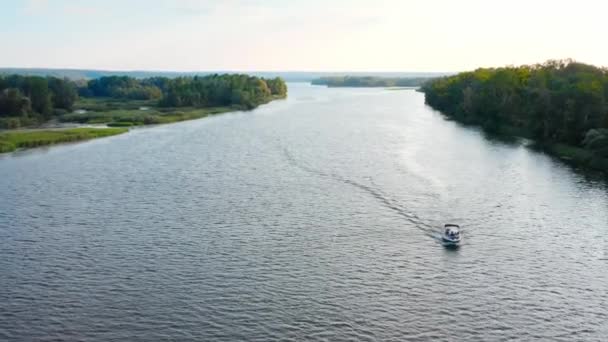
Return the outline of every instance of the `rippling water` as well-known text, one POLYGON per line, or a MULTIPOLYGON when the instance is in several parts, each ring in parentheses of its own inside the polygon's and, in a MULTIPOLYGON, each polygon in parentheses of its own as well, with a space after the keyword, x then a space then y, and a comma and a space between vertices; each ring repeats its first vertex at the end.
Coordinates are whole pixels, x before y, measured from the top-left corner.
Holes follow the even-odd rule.
POLYGON ((292 83, 289 98, 246 113, 232 113, 189 122, 133 130, 129 134, 82 143, 25 151, 0 158, 0 340, 146 341, 167 340, 414 340, 608 340, 608 190, 604 181, 578 173, 556 160, 528 149, 520 142, 504 142, 449 121, 425 106, 422 93, 373 89, 329 89, 292 83), (449 220, 464 225, 465 245, 457 250, 445 250, 436 238, 440 226, 449 220))

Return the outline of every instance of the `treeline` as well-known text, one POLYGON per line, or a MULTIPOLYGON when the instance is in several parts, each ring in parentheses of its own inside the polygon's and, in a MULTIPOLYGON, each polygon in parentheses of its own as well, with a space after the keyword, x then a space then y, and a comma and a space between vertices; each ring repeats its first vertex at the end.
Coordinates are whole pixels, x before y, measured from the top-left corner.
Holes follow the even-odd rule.
POLYGON ((109 76, 91 80, 84 86, 79 88, 79 95, 85 97, 110 97, 120 99, 144 100, 159 99, 162 97, 162 92, 159 86, 164 79, 160 78, 151 78, 142 80, 124 76, 109 76))
POLYGON ((159 100, 159 105, 167 107, 178 107, 189 106, 194 107, 227 106, 231 105, 242 106, 246 108, 253 108, 262 103, 268 102, 273 96, 285 97, 287 93, 287 88, 285 83, 281 78, 267 79, 240 74, 227 74, 219 75, 215 74, 206 76, 180 77, 176 78, 156 77, 141 79, 137 79, 125 76, 115 76, 103 77, 89 81, 87 85, 79 90, 80 95, 84 97, 109 97, 117 99, 148 100, 159 100))
POLYGON ((0 118, 12 117, 16 119, 7 122, 4 126, 19 126, 20 122, 18 118, 29 119, 29 121, 37 121, 47 119, 53 116, 59 109, 62 112, 71 111, 73 105, 77 98, 77 89, 75 83, 66 79, 51 77, 9 75, 11 76, 0 76, 0 118))
POLYGON ((420 86, 430 79, 429 78, 419 77, 415 78, 385 77, 363 76, 333 76, 331 77, 323 77, 316 79, 311 82, 314 85, 325 85, 329 87, 416 87, 420 86))
POLYGON ((274 98, 286 97, 288 87, 281 78, 267 79, 239 74, 216 75, 173 78, 157 77, 141 79, 124 76, 111 76, 85 81, 74 81, 52 77, 27 76, 13 75, 0 77, 0 128, 16 128, 23 125, 38 123, 49 119, 54 115, 59 115, 71 111, 78 97, 107 97, 120 100, 152 100, 162 107, 194 107, 233 106, 251 109, 274 98))
POLYGON ((608 158, 608 82, 608 70, 570 60, 553 60, 542 64, 497 68, 485 68, 452 76, 434 79, 423 86, 427 104, 462 122, 478 124, 489 130, 499 130, 505 127, 513 128, 543 143, 559 143, 586 148, 592 151, 595 157, 608 158))
POLYGON ((269 101, 274 97, 285 97, 287 93, 287 86, 281 78, 267 79, 240 74, 242 75, 213 75, 201 77, 180 77, 168 80, 163 89, 164 96, 160 102, 160 106, 173 107, 191 106, 195 107, 228 106, 235 105, 250 109, 269 101))

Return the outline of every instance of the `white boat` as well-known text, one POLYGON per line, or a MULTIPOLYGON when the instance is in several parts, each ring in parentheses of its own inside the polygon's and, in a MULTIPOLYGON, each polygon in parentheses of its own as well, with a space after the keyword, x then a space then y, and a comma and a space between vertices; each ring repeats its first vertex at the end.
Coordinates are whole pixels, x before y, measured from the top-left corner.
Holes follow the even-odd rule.
POLYGON ((442 235, 442 240, 445 246, 457 246, 461 243, 462 239, 462 235, 460 231, 460 226, 455 224, 445 224, 444 227, 444 231, 442 235))

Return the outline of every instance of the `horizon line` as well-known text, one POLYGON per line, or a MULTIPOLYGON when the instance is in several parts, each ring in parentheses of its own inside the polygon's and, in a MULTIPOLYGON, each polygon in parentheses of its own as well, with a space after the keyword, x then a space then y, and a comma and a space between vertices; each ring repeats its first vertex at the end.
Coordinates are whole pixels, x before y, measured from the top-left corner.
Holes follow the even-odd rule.
POLYGON ((221 72, 228 73, 249 73, 251 72, 270 73, 342 73, 347 72, 362 73, 435 73, 439 74, 452 73, 458 73, 463 71, 414 71, 392 70, 293 70, 253 70, 231 69, 187 70, 183 71, 164 69, 114 69, 92 68, 70 67, 27 67, 5 66, 0 66, 0 69, 11 69, 34 70, 59 70, 82 71, 122 72, 149 72, 172 73, 200 73, 204 72, 209 73, 217 73, 221 72))

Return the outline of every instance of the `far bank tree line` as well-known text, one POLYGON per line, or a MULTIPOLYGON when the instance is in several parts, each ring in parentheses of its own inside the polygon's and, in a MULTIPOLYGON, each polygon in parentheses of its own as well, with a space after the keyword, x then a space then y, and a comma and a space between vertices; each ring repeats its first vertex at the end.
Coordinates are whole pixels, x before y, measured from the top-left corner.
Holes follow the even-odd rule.
POLYGON ((525 134, 540 142, 564 144, 581 147, 593 151, 595 157, 608 158, 608 69, 580 63, 570 60, 553 60, 542 64, 497 68, 484 68, 432 80, 423 86, 427 104, 458 121, 482 125, 485 129, 498 131, 505 127, 509 127, 525 134))
POLYGON ((329 87, 417 87, 429 80, 429 78, 423 77, 387 77, 365 76, 329 76, 312 80, 311 84, 316 85, 325 85, 329 87))
POLYGON ((287 86, 281 78, 267 79, 240 74, 215 75, 171 78, 159 77, 140 79, 124 76, 112 76, 86 81, 76 81, 51 77, 27 76, 16 75, 0 76, 0 118, 8 128, 45 121, 55 116, 71 111, 78 97, 107 97, 126 100, 154 100, 159 106, 170 107, 197 107, 230 106, 251 109, 274 98, 287 96, 287 86))

